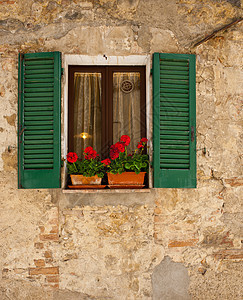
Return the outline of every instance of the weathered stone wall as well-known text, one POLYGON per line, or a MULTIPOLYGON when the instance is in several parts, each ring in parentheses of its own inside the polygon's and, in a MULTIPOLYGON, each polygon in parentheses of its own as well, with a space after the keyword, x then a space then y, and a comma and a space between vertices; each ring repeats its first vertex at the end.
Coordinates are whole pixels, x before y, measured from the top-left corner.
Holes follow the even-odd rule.
POLYGON ((0 299, 48 299, 208 299, 242 299, 242 265, 243 253, 241 237, 242 229, 242 126, 242 24, 238 23, 227 30, 220 32, 213 38, 197 47, 193 47, 194 43, 213 31, 239 17, 241 13, 241 1, 185 0, 95 0, 91 1, 0 0, 0 183, 0 299), (17 183, 17 58, 18 52, 36 52, 41 51, 60 51, 64 54, 112 55, 151 54, 155 52, 196 53, 197 57, 197 150, 198 189, 154 189, 147 193, 119 194, 63 194, 61 190, 17 190, 17 183))

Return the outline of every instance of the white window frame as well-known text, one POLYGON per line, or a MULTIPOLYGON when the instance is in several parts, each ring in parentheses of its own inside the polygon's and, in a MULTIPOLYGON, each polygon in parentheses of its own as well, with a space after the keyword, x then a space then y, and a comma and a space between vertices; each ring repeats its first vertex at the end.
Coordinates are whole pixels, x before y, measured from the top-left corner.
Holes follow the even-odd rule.
MULTIPOLYGON (((151 60, 150 55, 141 55, 119 56, 108 56, 104 55, 92 56, 86 55, 65 54, 63 57, 64 77, 63 96, 63 116, 62 143, 62 157, 66 157, 68 149, 68 67, 72 65, 79 65, 84 66, 86 65, 95 66, 145 66, 146 68, 146 131, 147 137, 149 141, 150 153, 150 159, 151 161, 152 149, 152 104, 151 106, 152 101, 150 97, 151 93, 150 76, 151 64, 151 60)), ((152 180, 151 171, 150 169, 149 184, 149 188, 153 187, 152 186, 152 180)), ((66 180, 67 174, 64 175, 65 180, 62 181, 62 188, 64 188, 66 180)))

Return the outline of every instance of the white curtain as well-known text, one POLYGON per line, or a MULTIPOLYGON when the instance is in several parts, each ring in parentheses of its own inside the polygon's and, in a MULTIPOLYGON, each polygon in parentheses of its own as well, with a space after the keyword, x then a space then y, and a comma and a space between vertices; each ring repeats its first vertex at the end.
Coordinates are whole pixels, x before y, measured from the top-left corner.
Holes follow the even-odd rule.
POLYGON ((99 154, 101 151, 101 73, 75 73, 74 84, 74 151, 79 155, 81 155, 87 146, 92 146, 99 154))
POLYGON ((136 72, 130 72, 119 73, 118 72, 113 74, 113 143, 117 142, 122 135, 129 135, 131 139, 131 143, 127 150, 132 151, 137 147, 137 142, 139 142, 141 138, 140 115, 140 73, 136 72), (132 82, 134 88, 128 93, 122 92, 121 85, 124 80, 128 80, 132 82))

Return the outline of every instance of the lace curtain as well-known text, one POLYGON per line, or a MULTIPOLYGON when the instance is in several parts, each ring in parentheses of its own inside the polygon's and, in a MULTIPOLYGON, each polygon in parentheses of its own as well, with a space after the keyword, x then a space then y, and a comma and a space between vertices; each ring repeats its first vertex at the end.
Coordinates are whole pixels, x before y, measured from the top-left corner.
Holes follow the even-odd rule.
POLYGON ((84 149, 88 146, 92 146, 99 154, 101 150, 101 73, 75 73, 74 84, 74 149, 79 155, 83 153, 84 149))

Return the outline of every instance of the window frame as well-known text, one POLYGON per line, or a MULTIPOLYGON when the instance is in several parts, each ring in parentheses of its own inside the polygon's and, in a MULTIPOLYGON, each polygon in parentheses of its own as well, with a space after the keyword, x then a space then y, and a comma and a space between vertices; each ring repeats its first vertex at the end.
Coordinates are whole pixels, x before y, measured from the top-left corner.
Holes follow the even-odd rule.
MULTIPOLYGON (((111 56, 101 55, 95 56, 83 55, 67 54, 63 55, 64 79, 62 85, 63 94, 62 103, 63 112, 62 121, 62 135, 61 139, 62 143, 62 157, 65 158, 67 154, 68 150, 68 81, 69 83, 68 72, 69 66, 112 66, 116 67, 127 66, 141 66, 145 67, 145 78, 146 94, 145 98, 146 112, 146 134, 149 141, 149 145, 150 149, 149 153, 150 155, 150 162, 152 157, 152 104, 151 91, 152 87, 150 77, 151 71, 151 60, 150 55, 141 55, 119 56, 111 56)), ((67 176, 67 172, 65 167, 64 169, 64 173, 62 177, 62 188, 66 188, 67 176)), ((149 188, 152 188, 152 173, 150 169, 149 176, 149 188)))

